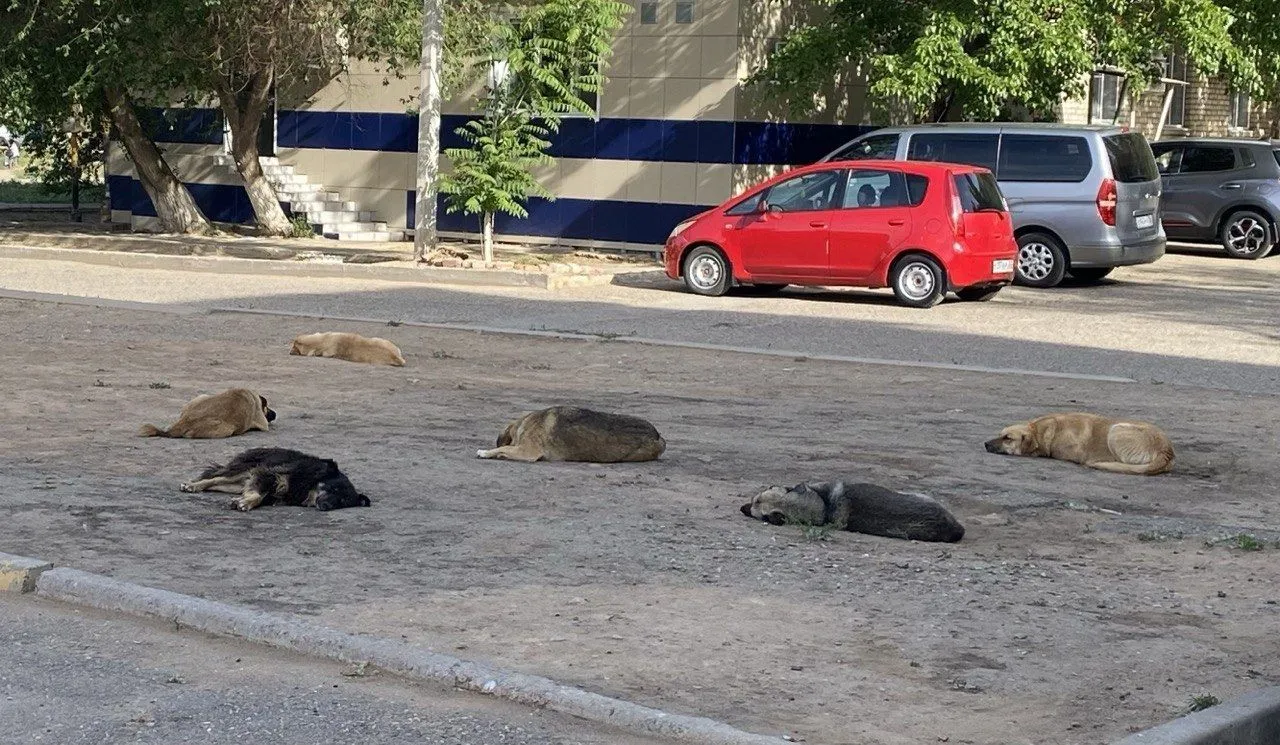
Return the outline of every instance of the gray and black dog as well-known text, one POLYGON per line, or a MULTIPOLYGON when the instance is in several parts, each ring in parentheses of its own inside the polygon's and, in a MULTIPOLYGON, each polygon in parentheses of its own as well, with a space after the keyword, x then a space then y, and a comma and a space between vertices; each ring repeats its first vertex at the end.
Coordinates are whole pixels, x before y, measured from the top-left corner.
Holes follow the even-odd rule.
POLYGON ((930 497, 897 492, 874 484, 833 481, 820 483, 806 482, 789 488, 777 486, 765 490, 740 507, 744 515, 776 525, 791 523, 818 526, 831 524, 845 530, 879 536, 923 541, 956 542, 962 539, 965 529, 946 508, 930 497))
POLYGON ((206 469, 197 480, 181 484, 180 489, 185 492, 217 491, 241 495, 233 501, 234 508, 245 511, 272 504, 312 507, 322 511, 352 507, 370 506, 370 499, 359 493, 333 460, 319 458, 285 448, 266 447, 246 450, 224 465, 214 465, 206 469))

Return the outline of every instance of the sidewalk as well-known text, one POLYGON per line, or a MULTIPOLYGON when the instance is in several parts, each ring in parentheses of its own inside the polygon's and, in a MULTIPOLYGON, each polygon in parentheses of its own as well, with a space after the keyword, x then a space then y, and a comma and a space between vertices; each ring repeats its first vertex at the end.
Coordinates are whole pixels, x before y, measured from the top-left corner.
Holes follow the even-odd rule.
POLYGON ((458 242, 442 242, 430 265, 414 263, 412 242, 377 242, 337 241, 321 238, 287 239, 232 235, 198 236, 129 233, 98 224, 43 223, 0 228, 0 258, 42 258, 138 268, 157 268, 234 273, 263 272, 262 260, 277 263, 266 271, 301 276, 341 276, 414 282, 502 286, 532 286, 555 290, 561 287, 611 283, 616 275, 658 271, 656 264, 649 260, 548 247, 535 250, 501 245, 495 251, 495 261, 486 266, 478 257, 480 247, 458 242))

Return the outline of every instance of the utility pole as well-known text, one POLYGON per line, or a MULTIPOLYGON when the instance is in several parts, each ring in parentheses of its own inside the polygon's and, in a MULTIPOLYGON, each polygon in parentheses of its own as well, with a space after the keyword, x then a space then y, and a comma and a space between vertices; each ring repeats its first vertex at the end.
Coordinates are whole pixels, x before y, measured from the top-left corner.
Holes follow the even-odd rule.
POLYGON ((422 261, 428 252, 435 249, 437 241, 437 208, 441 115, 440 71, 443 59, 443 35, 444 13, 443 0, 423 0, 423 32, 420 74, 416 187, 415 243, 414 252, 415 260, 422 261))

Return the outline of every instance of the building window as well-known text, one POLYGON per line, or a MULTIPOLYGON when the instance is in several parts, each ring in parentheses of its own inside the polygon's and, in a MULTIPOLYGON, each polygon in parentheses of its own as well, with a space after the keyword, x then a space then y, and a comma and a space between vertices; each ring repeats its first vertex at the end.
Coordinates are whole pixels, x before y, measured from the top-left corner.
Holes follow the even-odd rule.
POLYGON ((643 25, 656 25, 658 21, 658 2, 655 0, 647 0, 640 3, 640 23, 643 25))
POLYGON ((694 0, 677 0, 675 4, 675 22, 678 24, 692 24, 694 20, 694 0))
MULTIPOLYGON (((1186 85, 1169 84, 1174 88, 1173 96, 1166 122, 1166 126, 1179 127, 1185 127, 1185 117, 1186 85)), ((1164 74, 1167 79, 1186 82, 1188 75, 1188 66, 1186 56, 1177 50, 1170 50, 1166 56, 1164 74)))
POLYGON ((1230 110, 1229 127, 1233 129, 1248 129, 1250 125, 1250 120, 1251 98, 1247 93, 1236 91, 1232 91, 1230 99, 1230 110))
POLYGON ((1111 123, 1116 117, 1121 103, 1120 98, 1120 92, 1123 87, 1123 75, 1107 72, 1093 73, 1090 90, 1090 123, 1111 123))

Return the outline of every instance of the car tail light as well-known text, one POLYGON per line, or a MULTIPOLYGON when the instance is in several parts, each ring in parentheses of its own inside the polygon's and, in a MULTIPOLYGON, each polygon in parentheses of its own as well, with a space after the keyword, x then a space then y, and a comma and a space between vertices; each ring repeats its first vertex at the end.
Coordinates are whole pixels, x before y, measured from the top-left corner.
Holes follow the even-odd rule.
POLYGON ((950 206, 950 214, 954 235, 961 238, 965 235, 964 214, 963 206, 955 181, 954 176, 948 180, 951 199, 950 206))
POLYGON ((1109 226, 1116 226, 1117 191, 1116 182, 1112 179, 1108 178, 1103 180, 1098 192, 1096 202, 1098 213, 1103 223, 1109 226))

